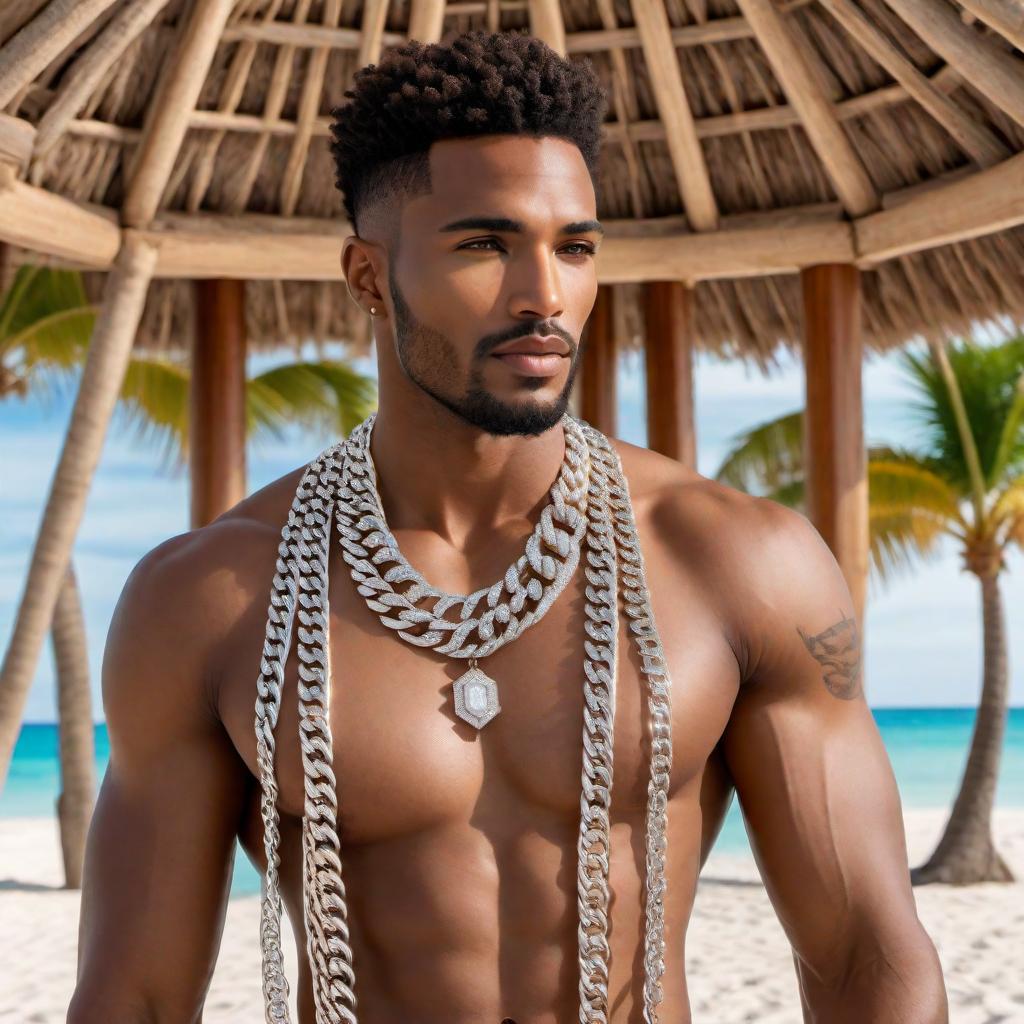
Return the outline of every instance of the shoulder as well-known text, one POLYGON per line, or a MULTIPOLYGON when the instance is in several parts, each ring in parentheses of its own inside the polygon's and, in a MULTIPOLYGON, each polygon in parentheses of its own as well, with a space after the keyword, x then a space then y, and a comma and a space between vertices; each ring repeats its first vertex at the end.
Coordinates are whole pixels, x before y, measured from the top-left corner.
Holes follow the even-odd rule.
POLYGON ((213 667, 219 648, 254 601, 267 602, 281 533, 304 465, 251 494, 208 525, 169 537, 143 555, 129 573, 115 608, 107 638, 103 668, 103 702, 109 718, 122 707, 133 708, 146 692, 160 700, 165 692, 214 718, 217 704, 213 667))
POLYGON ((820 626, 824 617, 831 621, 854 612, 844 576, 822 535, 804 514, 770 499, 744 493, 701 474, 657 453, 612 439, 627 478, 640 530, 645 526, 683 570, 699 576, 708 599, 715 602, 722 620, 727 623, 744 679, 755 673, 759 664, 767 664, 774 649, 820 626))
POLYGON ((681 556, 691 553, 695 548, 712 553, 718 566, 727 570, 734 561, 747 572, 752 565, 771 566, 774 557, 825 543, 805 515, 769 499, 748 494, 700 474, 673 459, 617 439, 609 439, 621 459, 635 509, 681 556))

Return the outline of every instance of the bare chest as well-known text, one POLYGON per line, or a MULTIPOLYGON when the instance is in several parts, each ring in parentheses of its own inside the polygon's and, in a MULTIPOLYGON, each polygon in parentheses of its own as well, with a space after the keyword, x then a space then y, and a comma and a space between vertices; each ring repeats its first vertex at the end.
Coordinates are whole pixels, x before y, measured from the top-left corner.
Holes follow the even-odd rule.
MULTIPOLYGON (((358 594, 336 546, 329 565, 330 720, 341 832, 348 843, 373 844, 490 815, 513 821, 543 812, 572 820, 579 812, 584 698, 585 581, 580 569, 540 621, 478 664, 496 682, 501 712, 480 730, 456 717, 452 683, 467 670, 467 662, 410 645, 380 623, 358 594)), ((739 683, 737 666, 720 622, 703 598, 700 581, 683 571, 639 524, 654 615, 671 678, 673 745, 670 799, 688 792, 695 801, 703 768, 726 725, 739 683)), ((649 765, 647 694, 639 656, 624 613, 620 613, 613 733, 614 773, 611 820, 636 821, 645 806, 649 765)), ((269 574, 265 593, 246 611, 220 663, 220 712, 235 745, 253 776, 258 779, 254 706, 270 586, 269 574)), ((281 711, 275 731, 279 805, 283 815, 301 817, 304 797, 297 688, 298 661, 294 645, 286 665, 281 711)), ((417 564, 430 579, 430 566, 417 564)))

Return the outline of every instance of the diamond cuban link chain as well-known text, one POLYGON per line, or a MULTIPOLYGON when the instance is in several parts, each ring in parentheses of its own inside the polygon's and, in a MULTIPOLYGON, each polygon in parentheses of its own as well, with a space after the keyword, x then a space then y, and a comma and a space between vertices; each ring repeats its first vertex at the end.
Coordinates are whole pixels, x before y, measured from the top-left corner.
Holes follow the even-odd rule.
MULTIPOLYGON (((406 641, 432 647, 456 657, 482 657, 541 617, 540 603, 547 595, 519 579, 526 566, 555 582, 559 569, 537 548, 521 557, 498 584, 469 596, 444 594, 407 572, 381 514, 368 517, 351 501, 357 494, 380 507, 367 448, 372 418, 310 463, 300 482, 279 545, 257 691, 256 730, 267 869, 261 908, 264 1001, 267 1022, 289 1022, 288 987, 282 970, 279 832, 274 734, 294 620, 298 614, 300 736, 306 796, 303 819, 303 898, 308 957, 312 966, 317 1024, 356 1024, 355 985, 341 867, 329 708, 331 672, 327 628, 327 550, 332 516, 337 522, 344 554, 368 604, 386 594, 406 599, 380 602, 379 615, 400 609, 394 630, 406 641), (397 560, 395 575, 356 577, 366 571, 368 549, 347 530, 376 541, 374 561, 397 560), (447 608, 461 603, 461 620, 452 630, 437 625, 447 608), (424 612, 411 603, 425 596, 437 598, 430 619, 400 612, 424 612), (524 604, 516 596, 523 588, 538 607, 516 619, 524 604), (508 621, 497 609, 502 588, 510 594, 508 621), (391 584, 412 579, 413 587, 397 596, 391 584), (473 620, 473 609, 486 598, 489 610, 473 620), (424 633, 411 634, 405 626, 428 624, 424 633), (489 633, 495 619, 505 630, 489 633), (386 589, 367 581, 383 578, 386 589)), ((582 499, 585 517, 557 509, 569 547, 545 516, 530 540, 539 537, 575 568, 572 550, 584 530, 587 535, 585 628, 583 762, 578 868, 580 1022, 607 1022, 609 833, 619 588, 642 661, 651 718, 651 760, 646 823, 644 1022, 657 1024, 664 964, 664 917, 667 796, 672 747, 668 675, 652 612, 628 489, 617 455, 602 433, 566 415, 566 461, 559 479, 567 478, 570 510, 582 499)))

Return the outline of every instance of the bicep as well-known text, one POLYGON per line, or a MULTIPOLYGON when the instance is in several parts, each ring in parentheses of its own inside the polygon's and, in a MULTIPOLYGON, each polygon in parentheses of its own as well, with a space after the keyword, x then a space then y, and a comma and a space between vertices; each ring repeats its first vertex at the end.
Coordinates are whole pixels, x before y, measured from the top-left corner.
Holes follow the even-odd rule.
POLYGON ((73 1020, 190 1020, 197 1016, 211 976, 223 924, 236 834, 247 784, 238 754, 203 698, 202 637, 196 630, 191 596, 175 592, 184 583, 177 566, 144 563, 132 574, 118 604, 103 658, 103 690, 111 753, 87 842, 79 940, 79 966, 73 1020))
POLYGON ((771 901, 798 956, 823 978, 843 968, 851 951, 893 946, 914 935, 918 926, 910 882, 899 794, 888 756, 863 692, 860 635, 846 583, 827 548, 810 525, 796 528, 797 546, 781 543, 776 557, 791 559, 791 571, 777 589, 765 581, 753 672, 742 688, 722 742, 754 853, 771 901))

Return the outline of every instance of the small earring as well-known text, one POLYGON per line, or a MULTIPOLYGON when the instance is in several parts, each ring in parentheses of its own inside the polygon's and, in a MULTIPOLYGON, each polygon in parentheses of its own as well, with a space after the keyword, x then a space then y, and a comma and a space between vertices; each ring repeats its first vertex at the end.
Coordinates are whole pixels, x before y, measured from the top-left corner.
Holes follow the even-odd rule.
POLYGON ((370 311, 371 315, 376 313, 376 309, 375 305, 370 307, 370 311))

